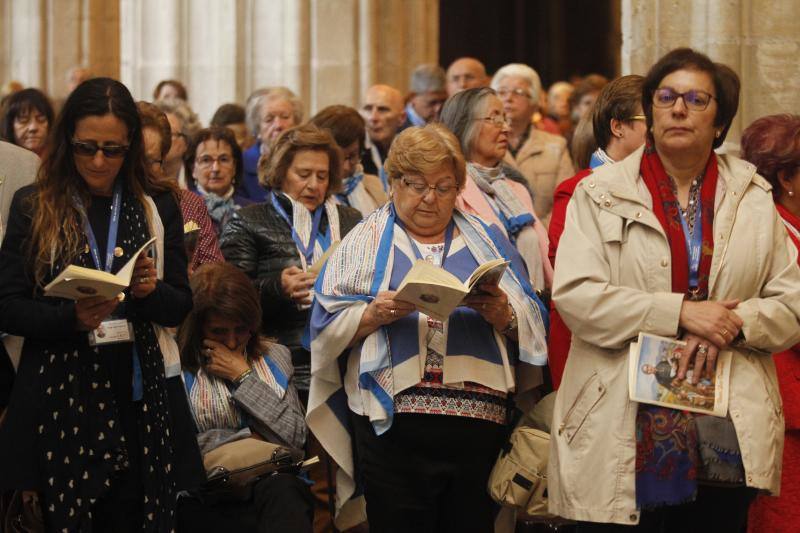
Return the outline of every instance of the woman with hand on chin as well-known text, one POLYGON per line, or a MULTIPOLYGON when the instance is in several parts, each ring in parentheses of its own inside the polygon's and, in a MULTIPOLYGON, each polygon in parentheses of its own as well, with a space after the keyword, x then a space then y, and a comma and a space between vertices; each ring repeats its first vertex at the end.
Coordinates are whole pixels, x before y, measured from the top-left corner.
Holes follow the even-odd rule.
POLYGON ((190 416, 185 396, 170 395, 165 377, 165 355, 161 350, 160 327, 177 327, 191 308, 192 300, 187 278, 181 216, 172 186, 154 178, 145 165, 140 118, 131 95, 121 83, 107 78, 96 78, 84 82, 70 94, 54 127, 53 144, 34 185, 21 189, 15 196, 0 256, 0 330, 25 338, 17 379, 0 432, 0 489, 38 490, 47 530, 170 531, 174 526, 174 505, 176 492, 203 479, 195 437, 182 422, 190 416), (70 264, 116 273, 153 235, 157 238, 157 264, 144 254, 137 259, 131 286, 123 299, 92 297, 75 302, 43 295, 43 287, 70 264), (111 321, 124 325, 114 342, 105 343, 88 334, 111 321))
POLYGON ((342 530, 363 519, 362 487, 370 528, 379 531, 436 531, 491 532, 495 509, 486 489, 488 477, 506 433, 508 395, 541 384, 540 366, 547 361, 542 307, 529 286, 521 258, 500 230, 456 209, 456 200, 466 181, 465 163, 455 136, 439 123, 405 130, 393 141, 385 167, 391 183, 391 202, 371 214, 349 234, 329 260, 322 279, 318 281, 310 328, 313 369, 308 425, 340 467, 337 486, 341 506, 336 525, 342 530), (397 299, 397 289, 415 261, 422 258, 465 280, 479 264, 502 257, 513 262, 497 285, 481 285, 484 295, 472 296, 443 323, 417 311, 414 305, 397 299))
POLYGON ((739 80, 732 70, 691 49, 675 49, 659 60, 644 78, 642 104, 649 131, 647 143, 618 164, 600 166, 580 182, 572 198, 557 253, 553 299, 573 338, 555 405, 548 472, 549 512, 580 521, 577 531, 742 531, 749 505, 758 490, 773 492, 779 489, 784 425, 772 354, 800 341, 800 270, 789 251, 784 227, 773 205, 770 184, 747 162, 712 151, 723 142, 738 108, 739 80), (701 378, 713 378, 720 350, 732 351, 729 385, 729 415, 724 418, 632 402, 628 393, 629 344, 642 332, 686 340, 676 377, 695 386, 701 378))

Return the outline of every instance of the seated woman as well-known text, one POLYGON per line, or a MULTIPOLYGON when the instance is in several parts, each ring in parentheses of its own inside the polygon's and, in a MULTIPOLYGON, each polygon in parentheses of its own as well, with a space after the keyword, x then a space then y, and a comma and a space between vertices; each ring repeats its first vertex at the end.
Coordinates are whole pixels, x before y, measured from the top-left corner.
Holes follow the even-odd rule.
POLYGON ((460 210, 477 216, 503 230, 506 236, 515 246, 526 263, 532 286, 538 290, 549 288, 552 283, 553 271, 547 259, 547 230, 534 212, 532 201, 524 186, 509 179, 506 175, 502 162, 507 151, 509 126, 502 103, 493 89, 477 88, 463 91, 446 100, 440 119, 458 138, 465 157, 467 174, 465 184, 456 201, 456 205, 460 210))
POLYGON ((269 164, 269 186, 272 190, 266 202, 250 206, 237 212, 220 237, 220 245, 225 259, 242 270, 254 281, 259 293, 263 313, 262 332, 290 348, 296 373, 296 383, 302 398, 307 399, 310 376, 310 355, 301 343, 311 301, 311 290, 317 275, 307 271, 323 254, 333 242, 341 240, 362 218, 355 209, 337 204, 332 196, 341 186, 340 152, 330 134, 310 124, 287 130, 279 137, 272 149, 269 164))
POLYGON ((386 202, 387 198, 379 177, 371 174, 364 174, 360 161, 364 150, 365 134, 365 121, 357 110, 343 105, 333 105, 325 108, 310 119, 310 123, 324 129, 329 130, 342 152, 342 160, 343 190, 334 197, 341 203, 355 208, 365 217, 386 202))
POLYGON ((363 519, 363 500, 354 497, 362 487, 371 531, 432 531, 491 532, 495 509, 486 489, 488 477, 507 432, 508 396, 541 384, 541 366, 546 360, 544 317, 546 313, 527 282, 522 260, 500 230, 456 209, 456 199, 465 182, 465 164, 456 138, 440 123, 404 130, 393 142, 386 164, 393 200, 370 215, 348 235, 330 259, 317 285, 310 330, 313 373, 308 418, 310 428, 340 467, 337 483, 339 502, 347 505, 338 514, 337 525, 341 530, 363 519), (414 305, 397 299, 396 291, 415 260, 424 258, 464 281, 479 264, 502 257, 513 262, 498 284, 480 286, 484 294, 470 297, 443 322, 417 312, 414 305), (356 471, 363 486, 354 485, 356 471))
MULTIPOLYGON (((269 442, 297 449, 303 447, 306 435, 304 415, 293 381, 293 371, 289 349, 260 337, 261 312, 256 291, 246 275, 231 265, 220 263, 201 266, 191 278, 194 307, 178 332, 184 379, 192 412, 199 431, 198 440, 201 450, 205 454, 225 443, 254 435, 269 442)), ((295 475, 280 472, 256 482, 252 501, 210 504, 195 496, 178 499, 178 527, 185 531, 255 531, 263 533, 312 531, 313 511, 309 487, 295 475)))
POLYGON ((49 100, 45 94, 34 88, 28 88, 14 93, 8 97, 4 104, 0 121, 0 138, 32 151, 41 157, 45 151, 49 131, 54 119, 54 110, 49 100))
POLYGON ((242 207, 252 204, 251 200, 237 194, 236 187, 241 181, 243 164, 241 151, 233 133, 230 129, 222 127, 213 127, 200 130, 192 139, 185 157, 185 175, 190 177, 187 184, 189 190, 199 193, 203 198, 218 235, 235 211, 242 207))

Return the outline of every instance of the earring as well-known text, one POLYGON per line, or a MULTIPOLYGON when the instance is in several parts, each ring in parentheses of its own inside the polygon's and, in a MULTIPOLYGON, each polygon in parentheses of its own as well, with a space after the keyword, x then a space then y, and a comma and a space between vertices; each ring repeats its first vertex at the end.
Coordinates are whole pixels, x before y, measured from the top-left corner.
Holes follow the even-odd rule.
POLYGON ((715 133, 715 137, 717 138, 721 138, 720 137, 722 133, 721 130, 717 130, 715 133))
POLYGON ((794 196, 794 192, 790 190, 789 192, 788 190, 788 194, 791 198, 792 197, 794 196))

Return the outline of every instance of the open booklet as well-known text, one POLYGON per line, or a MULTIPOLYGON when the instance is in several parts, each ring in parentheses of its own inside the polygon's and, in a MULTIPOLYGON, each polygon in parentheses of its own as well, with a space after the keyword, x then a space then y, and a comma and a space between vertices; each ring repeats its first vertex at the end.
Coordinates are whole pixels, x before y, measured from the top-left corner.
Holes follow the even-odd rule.
POLYGON ((115 297, 130 285, 137 258, 155 242, 157 238, 153 237, 143 245, 117 273, 113 274, 100 270, 71 265, 65 269, 51 282, 44 289, 45 296, 78 300, 95 296, 99 296, 110 299, 115 297))
POLYGON ((484 284, 494 285, 498 284, 510 262, 500 259, 496 259, 480 265, 475 269, 466 282, 462 282, 453 274, 422 259, 418 259, 406 275, 399 287, 395 298, 398 300, 413 303, 419 311, 439 321, 445 321, 450 315, 463 301, 469 295, 480 294, 479 285, 484 284))
POLYGON ((730 373, 732 355, 731 351, 721 351, 718 356, 715 375, 712 379, 704 377, 695 384, 691 383, 692 369, 688 370, 686 380, 677 379, 678 366, 682 353, 686 346, 685 342, 643 333, 639 333, 638 342, 631 343, 629 353, 629 394, 631 400, 639 402, 722 417, 726 416, 728 408, 730 373))

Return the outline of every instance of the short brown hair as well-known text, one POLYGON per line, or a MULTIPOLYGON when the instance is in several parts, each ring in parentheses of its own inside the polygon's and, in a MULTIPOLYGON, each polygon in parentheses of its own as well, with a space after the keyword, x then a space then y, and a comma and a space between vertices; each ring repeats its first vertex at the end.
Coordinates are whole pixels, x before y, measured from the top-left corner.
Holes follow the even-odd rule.
POLYGON ((599 74, 594 73, 586 76, 580 82, 576 84, 575 88, 571 94, 569 100, 569 104, 571 109, 577 106, 585 95, 595 92, 600 92, 608 83, 608 78, 599 74))
POLYGON ((215 314, 229 320, 242 323, 250 329, 251 337, 246 348, 247 358, 252 361, 263 355, 269 344, 268 340, 260 337, 259 333, 261 325, 262 313, 257 292, 250 278, 239 269, 228 263, 208 263, 200 266, 191 276, 190 283, 193 295, 193 308, 178 330, 178 341, 180 349, 181 363, 185 369, 195 372, 203 365, 203 328, 210 316, 215 314))
POLYGON ((800 169, 800 115, 780 114, 759 118, 746 128, 742 134, 741 143, 742 158, 755 165, 759 174, 768 180, 773 185, 773 194, 776 199, 780 197, 783 191, 778 177, 789 177, 800 169))
POLYGON ((153 100, 159 100, 159 94, 164 86, 169 85, 173 86, 176 90, 177 96, 181 99, 188 102, 188 95, 186 87, 178 80, 170 79, 159 81, 159 83, 156 86, 153 93, 153 100))
POLYGON ((385 164, 385 169, 390 180, 397 180, 407 174, 424 175, 438 170, 449 165, 453 170, 458 188, 462 189, 466 178, 465 162, 458 139, 443 124, 433 123, 422 127, 411 127, 404 130, 393 140, 385 164))
POLYGON ((194 180, 193 173, 197 150, 201 143, 210 140, 214 140, 228 144, 235 161, 235 172, 232 185, 236 188, 241 182, 243 171, 242 153, 241 149, 236 141, 233 131, 226 127, 211 127, 200 130, 191 140, 185 155, 185 174, 187 180, 194 180))
POLYGON ((333 105, 325 108, 319 112, 309 120, 309 123, 330 131, 331 134, 340 148, 345 148, 358 141, 360 150, 364 150, 365 128, 365 122, 363 118, 356 109, 342 105, 333 105))
POLYGON ((149 128, 155 129, 160 134, 160 152, 162 159, 166 156, 171 147, 171 128, 168 120, 166 114, 155 105, 151 103, 143 101, 139 101, 136 105, 142 122, 142 130, 149 128))
POLYGON ((306 124, 288 129, 279 136, 272 149, 265 171, 264 185, 276 190, 280 190, 290 167, 297 153, 304 150, 318 151, 326 153, 329 159, 329 172, 328 187, 325 198, 340 190, 342 181, 341 170, 341 151, 330 133, 312 124, 306 124))
MULTIPOLYGON (((717 111, 714 123, 715 127, 722 127, 720 136, 715 138, 712 147, 717 148, 723 144, 738 109, 740 86, 740 81, 736 73, 729 67, 720 63, 714 63, 709 57, 690 48, 677 48, 667 53, 655 64, 651 68, 645 77, 642 95, 642 105, 647 122, 647 127, 649 133, 653 123, 653 96, 664 77, 678 70, 692 70, 706 73, 711 77, 716 91, 717 111)), ((652 134, 647 134, 652 140, 652 134)))
POLYGON ((221 127, 233 124, 245 123, 245 109, 240 105, 232 103, 228 103, 220 106, 215 112, 210 122, 210 126, 219 126, 221 127))
POLYGON ((591 113, 591 117, 596 145, 605 149, 608 145, 612 136, 610 124, 611 120, 615 119, 621 122, 629 122, 633 116, 637 114, 638 109, 641 104, 642 87, 644 78, 638 75, 628 75, 616 79, 607 84, 601 91, 591 113))

